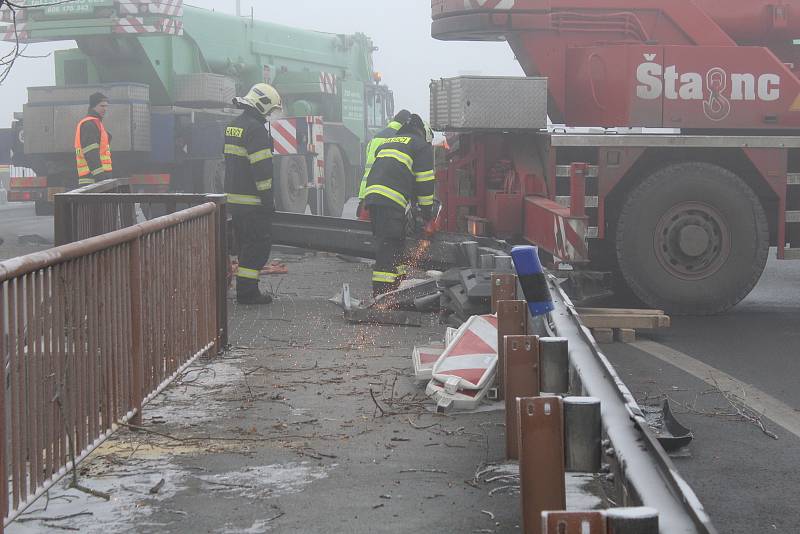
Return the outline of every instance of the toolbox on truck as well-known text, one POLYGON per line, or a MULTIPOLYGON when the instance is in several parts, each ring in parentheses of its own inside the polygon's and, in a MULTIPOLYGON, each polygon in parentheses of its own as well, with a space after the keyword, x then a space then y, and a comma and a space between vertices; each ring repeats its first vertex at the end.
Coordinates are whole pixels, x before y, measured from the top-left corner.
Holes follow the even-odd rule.
POLYGON ((230 107, 232 100, 236 95, 236 85, 234 79, 227 76, 210 73, 194 73, 175 76, 175 104, 197 107, 208 107, 213 108, 230 107))
POLYGON ((109 98, 109 109, 103 123, 112 136, 111 151, 151 151, 150 103, 149 88, 146 84, 121 84, 99 84, 63 87, 32 87, 28 89, 28 102, 24 107, 25 142, 24 149, 26 154, 40 154, 74 152, 74 135, 77 122, 87 114, 89 96, 95 92, 101 92, 109 98))
POLYGON ((454 132, 462 130, 505 130, 542 129, 547 127, 547 79, 540 77, 503 77, 481 76, 460 76, 460 77, 432 80, 430 85, 431 103, 430 115, 432 127, 436 130, 454 132))

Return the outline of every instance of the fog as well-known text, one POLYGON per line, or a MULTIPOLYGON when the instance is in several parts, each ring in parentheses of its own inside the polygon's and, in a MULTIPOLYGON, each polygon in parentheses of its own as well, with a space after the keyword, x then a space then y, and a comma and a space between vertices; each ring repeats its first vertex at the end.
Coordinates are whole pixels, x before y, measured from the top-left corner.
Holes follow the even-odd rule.
MULTIPOLYGON (((241 14, 259 19, 287 25, 335 33, 350 33, 361 32, 370 36, 378 49, 374 57, 375 69, 382 73, 384 82, 393 89, 397 106, 408 108, 424 116, 428 116, 428 85, 430 79, 466 74, 503 75, 522 75, 521 70, 507 44, 488 42, 441 42, 430 37, 430 0, 402 0, 394 2, 383 0, 297 0, 286 2, 272 0, 256 1, 242 0, 241 14)), ((21 110, 26 98, 26 86, 54 85, 53 59, 50 53, 54 50, 75 47, 74 42, 30 44, 25 53, 27 57, 19 58, 12 72, 0 88, 0 127, 8 127, 13 113, 21 110)), ((236 0, 194 0, 185 4, 232 13, 236 12, 236 0)), ((10 49, 10 44, 1 45, 3 53, 10 49)))

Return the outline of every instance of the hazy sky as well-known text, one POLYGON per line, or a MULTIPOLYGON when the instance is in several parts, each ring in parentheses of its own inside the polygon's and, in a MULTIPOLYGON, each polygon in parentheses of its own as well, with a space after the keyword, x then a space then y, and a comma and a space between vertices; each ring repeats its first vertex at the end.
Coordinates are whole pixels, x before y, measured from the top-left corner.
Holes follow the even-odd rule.
MULTIPOLYGON (((430 38, 430 0, 424 0, 260 0, 242 0, 242 14, 249 14, 252 6, 255 18, 289 25, 337 33, 364 32, 372 38, 379 50, 375 55, 375 68, 383 74, 383 79, 394 91, 397 108, 405 107, 428 116, 428 84, 430 79, 453 76, 466 72, 490 75, 522 75, 521 70, 507 44, 486 42, 475 43, 461 42, 442 42, 430 38)), ((0 88, 0 127, 8 127, 13 111, 21 111, 26 98, 26 86, 54 85, 53 61, 52 56, 39 59, 20 58, 12 73, 0 88)), ((195 0, 184 3, 231 13, 235 12, 235 0, 195 0)), ((46 54, 54 49, 71 48, 75 43, 63 42, 32 45, 26 50, 29 55, 46 54)), ((0 52, 7 50, 9 45, 1 44, 0 52)))

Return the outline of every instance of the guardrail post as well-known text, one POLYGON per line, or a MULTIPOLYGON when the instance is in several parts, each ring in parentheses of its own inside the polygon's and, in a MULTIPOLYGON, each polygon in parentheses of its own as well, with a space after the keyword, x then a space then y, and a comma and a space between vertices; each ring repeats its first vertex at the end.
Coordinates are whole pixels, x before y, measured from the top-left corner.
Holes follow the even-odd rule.
POLYGON ((566 394, 569 390, 569 350, 567 338, 543 337, 539 340, 540 346, 540 383, 541 391, 554 394, 566 394))
POLYGON ((141 272, 141 238, 138 237, 131 242, 130 248, 129 265, 131 335, 131 371, 132 375, 131 392, 131 407, 137 411, 130 421, 134 425, 141 425, 143 394, 144 371, 142 327, 142 295, 141 272))
POLYGON ((527 322, 527 305, 525 301, 514 300, 510 301, 504 301, 502 300, 497 302, 498 328, 498 341, 497 345, 498 353, 497 379, 498 389, 498 400, 505 399, 504 372, 505 365, 504 344, 504 337, 510 335, 525 335, 527 322))
POLYGON ((517 398, 519 437, 519 464, 523 526, 523 534, 542 534, 541 514, 545 511, 557 511, 566 509, 566 496, 564 462, 563 425, 563 413, 561 397, 517 398))
POLYGON ((566 397, 562 400, 564 404, 566 472, 587 472, 596 473, 600 471, 601 465, 601 449, 602 433, 601 404, 599 399, 592 397, 566 397))
POLYGON ((658 511, 652 508, 646 507, 633 507, 629 508, 611 508, 606 511, 607 523, 607 530, 608 534, 650 534, 659 532, 659 520, 658 511))
POLYGON ((497 302, 503 300, 516 300, 517 294, 517 279, 515 274, 503 274, 493 273, 491 283, 491 313, 497 313, 497 302))
POLYGON ((505 386, 506 426, 506 459, 519 459, 519 454, 519 435, 517 423, 517 398, 539 396, 539 345, 537 336, 514 335, 504 337, 505 373, 504 382, 505 386))
POLYGON ((603 511, 575 511, 571 512, 555 511, 542 512, 542 530, 543 534, 607 534, 607 529, 605 517, 603 511))

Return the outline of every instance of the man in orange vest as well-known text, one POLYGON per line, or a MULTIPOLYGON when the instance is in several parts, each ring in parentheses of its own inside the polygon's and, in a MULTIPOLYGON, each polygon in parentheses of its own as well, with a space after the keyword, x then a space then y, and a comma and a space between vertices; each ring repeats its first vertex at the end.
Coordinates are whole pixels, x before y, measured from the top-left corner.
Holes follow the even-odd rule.
POLYGON ((102 121, 108 110, 108 97, 98 92, 91 95, 89 99, 89 109, 87 114, 76 126, 74 146, 76 153, 76 160, 79 186, 89 185, 112 177, 112 165, 110 145, 111 136, 104 127, 102 121))

